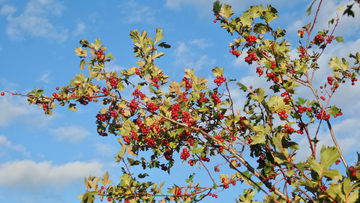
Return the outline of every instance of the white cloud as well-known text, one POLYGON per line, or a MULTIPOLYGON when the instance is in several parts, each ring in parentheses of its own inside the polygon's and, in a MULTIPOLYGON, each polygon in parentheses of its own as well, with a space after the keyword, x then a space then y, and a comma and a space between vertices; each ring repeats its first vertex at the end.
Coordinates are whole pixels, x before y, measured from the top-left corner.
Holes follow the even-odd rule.
POLYGON ((49 73, 45 73, 42 75, 41 76, 38 80, 39 81, 47 83, 50 83, 49 75, 51 75, 49 73))
POLYGON ((8 154, 7 151, 9 150, 13 150, 17 151, 22 152, 25 157, 30 157, 30 155, 31 153, 26 151, 25 147, 22 145, 14 145, 10 142, 12 141, 7 140, 6 136, 0 135, 0 156, 4 156, 8 154))
POLYGON ((112 156, 112 157, 116 154, 117 150, 113 145, 109 144, 96 143, 96 151, 100 154, 106 156, 112 156))
POLYGON ((174 63, 178 66, 182 67, 183 68, 188 68, 198 70, 202 69, 202 67, 207 66, 213 68, 215 67, 212 67, 216 61, 216 59, 211 59, 206 55, 200 55, 192 52, 187 46, 184 42, 180 42, 178 47, 175 51, 174 53, 175 55, 175 59, 174 63))
POLYGON ((77 29, 74 33, 75 36, 83 34, 86 28, 85 24, 83 23, 78 23, 77 25, 77 29))
POLYGON ((127 69, 127 68, 117 65, 113 62, 109 62, 111 63, 106 64, 106 71, 109 72, 115 71, 118 72, 123 71, 121 70, 127 69))
POLYGON ((68 30, 55 27, 50 21, 49 23, 48 17, 52 15, 60 15, 65 8, 62 3, 58 2, 55 0, 31 0, 26 6, 25 10, 22 14, 17 17, 13 17, 9 16, 7 18, 8 24, 7 29, 7 33, 11 39, 15 39, 19 40, 24 39, 26 35, 38 37, 43 37, 53 41, 57 41, 62 42, 66 40, 68 36, 68 30))
POLYGON ((1 164, 0 169, 0 186, 11 187, 33 190, 41 190, 45 188, 51 187, 58 188, 66 188, 68 185, 79 182, 89 175, 96 176, 104 175, 102 173, 103 164, 95 161, 91 162, 73 162, 67 163, 63 165, 53 165, 50 161, 40 162, 38 163, 34 161, 30 160, 24 160, 22 161, 18 161, 8 162, 1 164))
POLYGON ((67 126, 65 127, 61 127, 54 129, 49 130, 51 134, 55 135, 56 137, 59 141, 63 141, 78 142, 82 140, 88 136, 92 134, 84 128, 80 126, 67 126))
POLYGON ((0 126, 6 126, 15 121, 18 117, 26 115, 29 115, 34 112, 26 106, 25 105, 21 105, 18 103, 18 99, 14 99, 8 96, 5 96, 7 97, 1 99, 0 102, 0 109, 2 109, 2 113, 0 115, 0 126))
POLYGON ((8 5, 4 5, 0 10, 0 14, 3 15, 8 15, 13 13, 17 11, 17 10, 14 6, 8 5))
POLYGON ((190 40, 189 42, 190 44, 194 44, 198 46, 199 48, 204 49, 212 45, 206 40, 204 39, 196 39, 194 40, 190 40))
POLYGON ((140 3, 138 3, 133 0, 129 1, 126 2, 128 3, 118 6, 121 8, 121 12, 126 23, 135 23, 139 22, 146 23, 154 23, 155 19, 154 15, 155 15, 154 9, 149 6, 144 6, 140 3))

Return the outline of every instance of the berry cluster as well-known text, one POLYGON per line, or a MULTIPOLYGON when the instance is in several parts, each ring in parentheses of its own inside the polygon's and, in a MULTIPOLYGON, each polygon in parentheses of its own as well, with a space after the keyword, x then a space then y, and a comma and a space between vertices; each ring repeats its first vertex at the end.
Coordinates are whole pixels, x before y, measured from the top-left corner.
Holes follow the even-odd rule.
POLYGON ((298 124, 298 127, 301 129, 297 130, 297 133, 302 135, 305 128, 304 122, 303 124, 302 122, 298 124))
POLYGON ((136 131, 132 129, 131 132, 132 138, 137 141, 139 141, 140 140, 137 133, 135 132, 136 131))
POLYGON ((183 113, 182 112, 180 109, 180 105, 177 103, 171 106, 171 111, 172 117, 174 120, 178 120, 179 114, 179 113, 183 113))
POLYGON ((330 115, 326 113, 326 110, 325 112, 322 108, 321 111, 314 116, 318 119, 321 119, 326 120, 330 119, 330 115))
POLYGON ((207 102, 208 100, 207 96, 206 98, 205 95, 205 94, 201 92, 200 91, 199 96, 200 97, 197 101, 200 103, 207 102))
POLYGON ((167 150, 164 154, 164 156, 166 160, 170 160, 172 156, 173 152, 172 150, 167 149, 167 150))
POLYGON ((304 30, 300 29, 299 31, 298 29, 298 36, 301 38, 305 37, 304 36, 304 32, 305 34, 304 30))
POLYGON ((229 52, 235 56, 238 57, 241 55, 241 52, 237 50, 236 51, 234 47, 232 47, 232 48, 229 52))
POLYGON ((161 166, 161 170, 166 171, 168 170, 168 167, 164 164, 159 165, 161 166))
POLYGON ((259 74, 259 78, 263 73, 263 71, 261 67, 257 67, 256 69, 257 71, 255 72, 259 74))
POLYGON ((352 165, 349 169, 349 173, 350 171, 351 176, 356 177, 356 173, 357 171, 355 167, 353 166, 352 165))
POLYGON ((184 160, 186 160, 190 155, 190 154, 187 148, 184 148, 181 154, 180 158, 184 160))
POLYGON ((285 127, 284 132, 285 133, 286 133, 290 134, 294 132, 294 129, 290 126, 287 124, 285 124, 284 129, 285 127))
POLYGON ((191 87, 192 89, 192 83, 191 85, 190 80, 184 77, 183 80, 185 82, 186 90, 187 92, 191 87))
POLYGON ((99 61, 104 61, 105 57, 105 54, 102 49, 97 50, 99 51, 95 51, 95 52, 97 59, 101 60, 99 61))
POLYGON ((327 189, 327 187, 323 185, 319 187, 321 188, 319 189, 326 191, 327 189))
POLYGON ((304 58, 305 56, 306 51, 305 48, 301 47, 300 46, 301 57, 304 58))
POLYGON ((218 98, 217 93, 218 92, 213 92, 213 94, 211 94, 211 96, 214 100, 215 104, 221 103, 221 100, 218 98))
POLYGON ((277 77, 275 73, 271 72, 272 73, 267 73, 267 77, 271 78, 271 79, 274 83, 279 82, 279 79, 277 77))
POLYGON ((191 117, 189 112, 184 112, 183 115, 182 121, 190 126, 192 125, 194 121, 189 119, 191 118, 191 117))
POLYGON ((108 94, 108 89, 105 87, 103 87, 102 90, 104 95, 107 96, 108 94))
POLYGON ((140 68, 136 68, 135 71, 137 75, 141 77, 142 75, 142 74, 139 69, 140 68))
POLYGON ((80 104, 84 105, 85 107, 90 101, 91 103, 92 99, 91 97, 85 97, 87 98, 84 97, 82 98, 81 98, 78 100, 80 104))
POLYGON ((271 64, 270 68, 273 69, 275 69, 276 65, 275 62, 271 61, 268 62, 271 64))
POLYGON ((147 107, 150 113, 151 112, 152 113, 159 109, 159 106, 156 105, 151 102, 149 102, 148 104, 147 102, 147 107))
POLYGON ((218 17, 220 17, 219 13, 217 16, 216 14, 216 20, 215 18, 214 23, 218 22, 216 21, 221 19, 218 17))
POLYGON ((340 160, 337 160, 335 164, 338 165, 340 162, 340 160))
POLYGON ((265 165, 265 159, 264 161, 265 155, 266 154, 262 154, 257 161, 258 164, 259 162, 259 167, 261 165, 265 165))
POLYGON ((110 83, 113 88, 113 89, 117 89, 118 81, 118 79, 117 79, 112 76, 110 78, 110 83))
POLYGON ((138 107, 138 105, 135 100, 136 99, 133 99, 130 104, 129 106, 131 110, 131 111, 135 111, 138 107))
POLYGON ((55 99, 59 99, 59 95, 57 93, 53 93, 52 95, 55 99))
POLYGON ((286 111, 280 111, 282 112, 278 112, 278 116, 282 119, 287 119, 288 118, 288 114, 287 116, 286 111))
POLYGON ((102 122, 109 121, 110 120, 110 116, 109 116, 105 114, 99 114, 99 112, 96 116, 97 120, 102 122))
POLYGON ((327 82, 329 85, 333 85, 334 78, 333 78, 329 76, 327 78, 327 82))
POLYGON ((162 79, 161 80, 161 75, 163 75, 163 73, 158 74, 157 76, 153 77, 152 82, 153 86, 158 88, 159 90, 159 83, 160 83, 162 79))
POLYGON ((247 40, 247 45, 250 46, 252 46, 257 39, 257 37, 255 36, 249 35, 248 37, 247 35, 246 42, 247 40))
POLYGON ((140 90, 136 89, 135 90, 132 94, 133 95, 137 98, 139 98, 140 97, 142 101, 144 99, 146 95, 141 92, 140 90))
POLYGON ((249 137, 247 138, 248 144, 250 144, 254 141, 249 137))
POLYGON ((324 42, 325 39, 324 38, 321 34, 319 34, 315 36, 314 40, 314 44, 319 45, 324 42))
POLYGON ((214 83, 218 84, 216 85, 218 86, 222 85, 220 84, 222 83, 226 81, 226 80, 227 79, 222 76, 217 76, 217 79, 214 80, 214 83))
POLYGON ((220 120, 224 119, 224 114, 220 113, 218 115, 218 119, 220 120))
POLYGON ((150 134, 150 129, 143 124, 142 120, 138 118, 136 121, 136 123, 140 129, 140 131, 144 134, 142 135, 146 135, 144 136, 148 135, 149 132, 150 134))
POLYGON ((245 57, 245 62, 249 63, 247 64, 252 64, 252 61, 257 61, 258 59, 253 51, 252 53, 248 53, 248 55, 249 56, 245 57))
POLYGON ((215 198, 218 198, 218 195, 210 193, 208 195, 215 198))
POLYGON ((332 34, 330 37, 326 39, 327 43, 330 44, 334 38, 334 36, 332 34))
POLYGON ((354 78, 350 81, 352 81, 352 85, 354 86, 356 81, 359 79, 355 78, 354 78))

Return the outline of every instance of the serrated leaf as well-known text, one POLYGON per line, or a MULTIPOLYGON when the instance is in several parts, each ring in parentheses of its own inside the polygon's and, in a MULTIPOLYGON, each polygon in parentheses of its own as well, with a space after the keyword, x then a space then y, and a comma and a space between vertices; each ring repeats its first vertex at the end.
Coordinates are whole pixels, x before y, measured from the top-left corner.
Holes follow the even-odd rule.
POLYGON ((338 36, 333 39, 335 40, 340 43, 340 42, 344 42, 344 40, 342 36, 338 36))
POLYGON ((248 88, 244 85, 242 83, 238 82, 237 84, 240 88, 242 90, 246 91, 248 88))

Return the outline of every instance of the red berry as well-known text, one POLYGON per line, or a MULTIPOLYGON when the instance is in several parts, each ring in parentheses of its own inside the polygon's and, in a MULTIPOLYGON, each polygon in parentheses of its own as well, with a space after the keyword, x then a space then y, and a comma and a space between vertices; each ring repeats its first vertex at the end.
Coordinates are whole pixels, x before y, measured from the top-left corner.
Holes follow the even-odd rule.
POLYGON ((56 90, 59 90, 59 87, 56 87, 56 90))
POLYGON ((3 92, 1 92, 1 96, 4 96, 6 94, 3 92))

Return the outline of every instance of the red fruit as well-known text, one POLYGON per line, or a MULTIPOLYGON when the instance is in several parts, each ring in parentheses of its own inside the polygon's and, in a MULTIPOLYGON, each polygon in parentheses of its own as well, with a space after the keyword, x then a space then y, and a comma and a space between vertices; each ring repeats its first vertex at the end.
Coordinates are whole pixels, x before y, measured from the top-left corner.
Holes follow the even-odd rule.
POLYGON ((4 96, 6 94, 3 92, 1 92, 1 96, 4 96))
POLYGON ((76 86, 79 87, 79 83, 76 83, 76 86))
POLYGON ((59 90, 59 87, 56 87, 56 90, 59 90))
POLYGON ((110 198, 109 196, 107 200, 110 202, 112 200, 111 196, 110 198))

